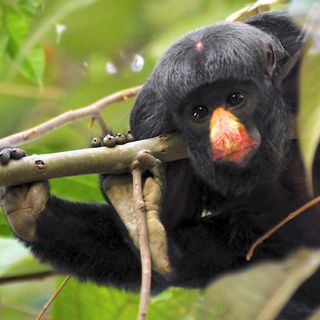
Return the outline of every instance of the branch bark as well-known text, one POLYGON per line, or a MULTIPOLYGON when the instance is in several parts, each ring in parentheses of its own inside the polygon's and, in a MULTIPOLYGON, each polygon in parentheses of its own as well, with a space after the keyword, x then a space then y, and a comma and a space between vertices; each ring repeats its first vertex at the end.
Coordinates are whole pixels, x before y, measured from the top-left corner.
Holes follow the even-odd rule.
POLYGON ((100 173, 117 174, 127 172, 131 172, 130 167, 132 163, 136 158, 139 151, 146 150, 159 159, 164 162, 172 161, 182 159, 187 157, 187 149, 180 136, 174 135, 166 135, 148 139, 129 143, 111 148, 103 147, 77 150, 50 154, 28 156, 17 161, 11 161, 8 165, 0 167, 0 186, 12 186, 30 182, 46 180, 52 178, 71 176, 83 174, 95 174, 100 173))
POLYGON ((44 271, 42 272, 34 273, 18 275, 14 276, 10 276, 0 277, 0 285, 17 282, 26 281, 42 280, 42 279, 53 276, 57 276, 58 275, 56 272, 52 271, 44 271))
POLYGON ((40 312, 35 320, 39 320, 43 319, 44 316, 47 311, 53 302, 57 297, 62 290, 70 279, 72 277, 69 275, 65 277, 63 281, 53 294, 48 301, 44 306, 40 312))
POLYGON ((137 95, 141 88, 141 86, 137 86, 132 88, 123 90, 115 93, 109 96, 103 98, 85 107, 79 109, 73 110, 68 111, 57 116, 39 125, 27 130, 8 136, 4 138, 0 139, 0 148, 10 146, 17 146, 22 144, 36 139, 56 129, 61 127, 88 117, 95 117, 100 114, 101 110, 107 106, 113 103, 125 100, 129 98, 137 95))
POLYGON ((132 170, 133 184, 133 190, 134 210, 138 224, 139 244, 141 260, 141 266, 142 272, 141 279, 140 299, 138 316, 138 320, 145 320, 147 316, 148 308, 151 286, 151 255, 149 241, 148 230, 145 212, 145 205, 143 196, 142 185, 142 171, 138 166, 132 170))

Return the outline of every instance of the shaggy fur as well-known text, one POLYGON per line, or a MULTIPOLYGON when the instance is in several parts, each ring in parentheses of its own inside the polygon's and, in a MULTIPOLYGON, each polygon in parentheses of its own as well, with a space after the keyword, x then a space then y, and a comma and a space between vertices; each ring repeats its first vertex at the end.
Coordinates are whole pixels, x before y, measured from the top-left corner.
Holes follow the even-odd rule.
MULTIPOLYGON (((250 265, 244 260, 249 244, 288 214, 309 200, 306 190, 303 170, 297 142, 289 135, 289 122, 296 113, 298 100, 297 94, 298 64, 291 72, 286 80, 278 85, 276 80, 286 62, 302 46, 298 40, 300 32, 284 12, 272 12, 255 16, 244 23, 222 23, 202 28, 186 35, 177 41, 160 59, 137 99, 131 117, 131 128, 135 137, 141 139, 175 131, 181 133, 189 149, 189 159, 168 164, 166 170, 168 190, 162 207, 161 218, 167 232, 170 258, 174 271, 166 280, 154 272, 153 279, 153 291, 159 291, 170 286, 201 287, 206 285, 221 273, 250 265), (189 115, 191 106, 212 101, 215 106, 228 91, 240 87, 249 93, 250 101, 247 110, 234 110, 235 115, 249 128, 257 130, 261 136, 261 144, 256 154, 244 168, 212 161, 207 127, 198 127, 190 122, 189 115), (204 210, 210 215, 201 217, 204 210)), ((138 253, 131 241, 124 226, 111 205, 77 204, 51 197, 38 222, 38 242, 27 244, 40 259, 67 273, 102 284, 135 290, 140 286, 140 263, 138 253)), ((320 214, 318 206, 296 219, 264 243, 256 252, 254 261, 283 257, 300 245, 318 246, 320 242, 320 214)), ((303 285, 279 317, 283 319, 305 319, 319 303, 319 273, 303 285)), ((319 173, 315 170, 314 181, 319 194, 319 173)), ((315 168, 320 168, 320 155, 318 150, 315 168)))

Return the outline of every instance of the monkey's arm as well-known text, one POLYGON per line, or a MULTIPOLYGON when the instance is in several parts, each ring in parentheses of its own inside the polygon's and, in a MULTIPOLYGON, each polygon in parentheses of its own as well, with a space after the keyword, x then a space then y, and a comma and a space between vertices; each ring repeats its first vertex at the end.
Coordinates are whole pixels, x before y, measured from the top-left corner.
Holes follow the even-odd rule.
MULTIPOLYGON (((140 259, 138 250, 134 246, 126 228, 115 211, 109 204, 101 205, 97 204, 75 203, 63 200, 51 195, 44 209, 39 215, 36 221, 36 238, 32 241, 25 240, 17 235, 20 240, 24 242, 41 261, 51 264, 55 269, 64 273, 73 275, 82 280, 91 280, 99 284, 110 285, 131 290, 137 290, 140 286, 140 259)), ((159 275, 153 274, 153 290, 158 291, 164 288, 159 275)))
POLYGON ((240 259, 239 254, 228 242, 219 230, 219 226, 213 226, 210 221, 195 223, 187 223, 172 231, 168 239, 168 247, 171 251, 169 253, 171 265, 176 272, 172 280, 172 285, 192 288, 195 287, 202 287, 218 275, 234 268, 240 265, 244 258, 240 259))
MULTIPOLYGON (((10 224, 18 238, 26 244, 41 261, 49 263, 59 271, 73 275, 84 280, 89 279, 101 284, 108 284, 132 290, 138 289, 140 285, 140 262, 139 253, 132 242, 127 230, 113 207, 109 204, 102 205, 96 204, 74 203, 51 196, 49 192, 49 184, 45 182, 39 182, 1 189, 1 202, 10 224)), ((160 291, 164 286, 161 282, 159 275, 154 274, 153 291, 160 291)), ((8 153, 6 149, 4 154, 8 153)))
POLYGON ((24 242, 41 261, 49 263, 57 270, 65 273, 75 275, 81 279, 89 279, 102 284, 111 284, 121 288, 138 289, 140 281, 140 264, 138 252, 133 246, 125 228, 112 207, 108 205, 99 205, 80 203, 74 203, 50 196, 44 208, 33 221, 25 227, 32 228, 35 223, 35 230, 33 239, 22 238, 21 230, 17 224, 26 222, 25 216, 29 213, 20 210, 8 214, 8 218, 19 239, 24 242), (12 215, 16 215, 13 222, 12 215))

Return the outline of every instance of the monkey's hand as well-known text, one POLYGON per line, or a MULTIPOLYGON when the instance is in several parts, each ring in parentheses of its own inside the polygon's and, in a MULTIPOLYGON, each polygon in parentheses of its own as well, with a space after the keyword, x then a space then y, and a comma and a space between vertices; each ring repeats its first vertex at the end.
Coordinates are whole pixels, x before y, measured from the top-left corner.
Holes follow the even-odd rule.
MULTIPOLYGON (((9 223, 16 235, 24 240, 31 242, 36 240, 36 222, 39 215, 43 210, 49 197, 49 185, 47 181, 43 182, 38 182, 9 187, 0 187, 0 201, 9 223)), ((14 148, 5 148, 0 151, 0 162, 3 167, 5 165, 12 159, 18 160, 27 155, 22 149, 14 148)))
MULTIPOLYGON (((160 212, 165 183, 164 173, 158 160, 151 155, 146 155, 144 164, 150 174, 144 180, 143 189, 143 193, 145 205, 150 247, 153 269, 163 275, 168 275, 171 271, 168 255, 166 232, 160 220, 160 212)), ((139 249, 138 223, 135 215, 133 201, 133 184, 131 175, 107 175, 102 182, 102 189, 113 206, 126 227, 131 238, 135 246, 139 249)))

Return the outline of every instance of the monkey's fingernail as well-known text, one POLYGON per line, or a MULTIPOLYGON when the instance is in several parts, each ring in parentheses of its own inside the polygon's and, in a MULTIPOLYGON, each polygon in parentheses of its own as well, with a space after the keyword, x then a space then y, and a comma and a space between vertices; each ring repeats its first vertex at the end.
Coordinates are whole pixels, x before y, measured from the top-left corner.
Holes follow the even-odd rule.
POLYGON ((132 134, 131 130, 129 130, 127 134, 127 142, 131 142, 135 140, 133 135, 132 134))
POLYGON ((10 154, 12 159, 18 160, 26 156, 26 154, 24 150, 15 148, 11 150, 11 154, 10 154))
POLYGON ((111 135, 107 135, 103 140, 103 144, 107 147, 114 147, 116 144, 116 139, 115 137, 111 135))
POLYGON ((91 146, 94 147, 101 147, 102 145, 102 143, 100 139, 98 138, 93 138, 91 142, 91 146))
POLYGON ((116 137, 116 143, 118 144, 122 144, 126 143, 127 140, 124 134, 120 133, 118 133, 116 137))

